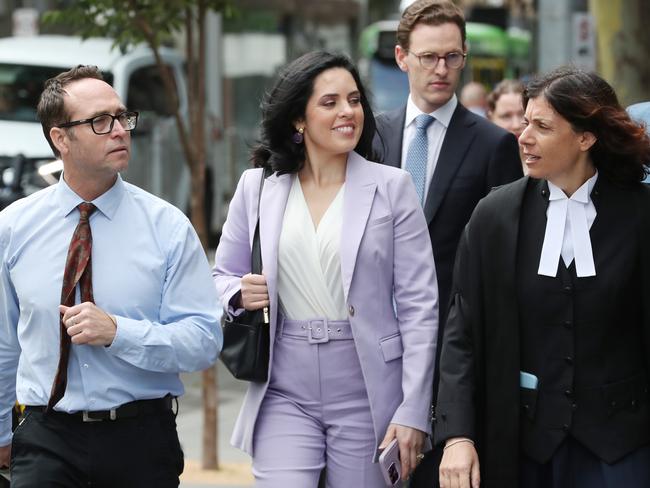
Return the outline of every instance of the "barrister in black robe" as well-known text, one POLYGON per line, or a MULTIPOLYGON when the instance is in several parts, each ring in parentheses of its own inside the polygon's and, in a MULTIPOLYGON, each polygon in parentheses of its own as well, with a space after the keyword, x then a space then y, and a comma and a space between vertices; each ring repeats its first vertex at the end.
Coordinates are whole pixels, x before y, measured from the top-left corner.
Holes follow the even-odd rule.
POLYGON ((650 406, 648 400, 650 354, 650 187, 641 184, 650 163, 650 141, 642 129, 627 117, 610 86, 598 76, 564 67, 530 83, 525 94, 526 126, 520 140, 530 177, 496 189, 479 203, 463 235, 457 253, 451 303, 442 348, 435 436, 444 451, 439 481, 442 488, 481 487, 574 488, 650 487, 650 406))

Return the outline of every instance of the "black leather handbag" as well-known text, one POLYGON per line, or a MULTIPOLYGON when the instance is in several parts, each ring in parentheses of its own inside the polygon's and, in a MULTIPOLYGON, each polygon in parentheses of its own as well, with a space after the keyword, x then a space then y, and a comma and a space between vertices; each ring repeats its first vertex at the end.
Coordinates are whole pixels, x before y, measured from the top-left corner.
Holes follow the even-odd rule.
MULTIPOLYGON (((269 312, 267 307, 259 310, 251 311, 245 311, 235 317, 231 317, 225 312, 222 320, 223 346, 220 356, 221 360, 234 377, 241 380, 256 382, 265 382, 268 377, 270 342, 269 312)), ((257 220, 251 252, 251 274, 262 274, 262 265, 259 230, 259 207, 264 180, 271 172, 265 168, 261 180, 258 201, 257 220)))

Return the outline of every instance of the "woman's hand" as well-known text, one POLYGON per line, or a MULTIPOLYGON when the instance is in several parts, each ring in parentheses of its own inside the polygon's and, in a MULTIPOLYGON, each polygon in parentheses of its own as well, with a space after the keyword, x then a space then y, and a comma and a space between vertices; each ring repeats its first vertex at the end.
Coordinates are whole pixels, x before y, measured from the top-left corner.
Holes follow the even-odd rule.
POLYGON ((399 447, 401 466, 402 478, 407 479, 415 468, 421 459, 420 455, 424 444, 425 433, 417 429, 397 424, 390 424, 383 440, 379 447, 381 449, 386 448, 391 441, 396 437, 399 447))
POLYGON ((265 275, 249 274, 244 275, 241 279, 241 306, 248 311, 257 310, 269 306, 269 301, 268 290, 265 275))
POLYGON ((447 440, 444 450, 439 470, 440 488, 479 488, 480 482, 480 469, 478 456, 473 443, 470 439, 464 438, 451 438, 447 440))

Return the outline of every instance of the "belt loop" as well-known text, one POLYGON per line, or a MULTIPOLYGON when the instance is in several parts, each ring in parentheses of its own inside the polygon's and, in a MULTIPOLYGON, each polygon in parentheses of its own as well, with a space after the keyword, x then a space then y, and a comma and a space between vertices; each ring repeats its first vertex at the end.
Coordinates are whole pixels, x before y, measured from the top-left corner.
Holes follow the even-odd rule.
POLYGON ((279 311, 278 316, 278 321, 277 326, 276 335, 280 340, 282 336, 284 331, 284 327, 285 317, 283 313, 279 311))

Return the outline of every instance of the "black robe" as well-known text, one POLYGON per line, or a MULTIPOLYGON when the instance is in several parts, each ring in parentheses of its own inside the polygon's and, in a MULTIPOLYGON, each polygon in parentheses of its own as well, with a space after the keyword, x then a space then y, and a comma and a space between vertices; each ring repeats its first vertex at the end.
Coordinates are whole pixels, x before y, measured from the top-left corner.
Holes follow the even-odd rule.
MULTIPOLYGON (((516 268, 519 222, 525 192, 541 191, 543 181, 524 178, 498 188, 479 203, 462 236, 457 253, 451 302, 442 347, 435 433, 435 442, 440 443, 451 437, 466 436, 475 440, 481 466, 482 488, 518 486, 520 405, 519 390, 520 355, 521 351, 516 283, 516 268)), ((638 237, 641 241, 642 292, 643 323, 640 328, 646 353, 646 370, 650 371, 650 200, 650 187, 640 184, 624 189, 613 185, 600 174, 592 198, 601 219, 608 215, 634 215, 637 220, 638 237), (598 210, 609 206, 606 212, 598 210)), ((608 222, 612 232, 616 232, 617 222, 615 218, 608 222)))

